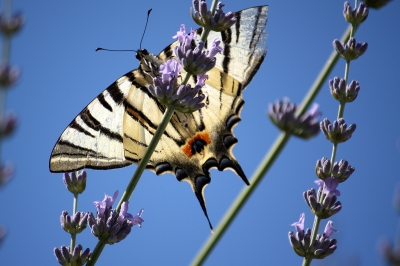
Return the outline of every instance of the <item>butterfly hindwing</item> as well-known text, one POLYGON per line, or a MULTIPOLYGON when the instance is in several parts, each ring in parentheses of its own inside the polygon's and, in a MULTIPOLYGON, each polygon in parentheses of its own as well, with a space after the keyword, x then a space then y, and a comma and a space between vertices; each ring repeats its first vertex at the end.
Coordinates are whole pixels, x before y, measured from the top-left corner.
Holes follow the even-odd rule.
MULTIPOLYGON (((262 6, 246 9, 235 13, 237 21, 231 28, 223 32, 211 32, 205 45, 210 45, 216 36, 221 39, 222 54, 217 54, 216 66, 208 74, 208 78, 202 90, 205 96, 205 107, 195 112, 186 114, 175 112, 162 137, 150 159, 147 168, 159 174, 173 173, 179 181, 188 181, 192 188, 208 220, 204 196, 204 187, 211 182, 209 170, 213 168, 220 170, 230 169, 237 173, 247 185, 249 183, 243 171, 232 152, 232 148, 237 141, 233 133, 233 128, 240 120, 240 113, 243 106, 242 92, 258 70, 266 55, 265 38, 268 6, 262 6)), ((148 90, 147 86, 151 80, 147 74, 157 72, 160 64, 173 57, 173 47, 179 44, 175 42, 163 50, 157 57, 142 53, 140 56, 146 63, 117 80, 90 103, 71 123, 65 130, 56 144, 50 158, 50 171, 55 172, 73 171, 84 168, 101 169, 108 169, 121 167, 140 162, 161 120, 166 107, 158 102, 148 90)), ((200 38, 201 30, 197 30, 195 40, 200 38)), ((196 83, 192 78, 191 83, 196 83)))

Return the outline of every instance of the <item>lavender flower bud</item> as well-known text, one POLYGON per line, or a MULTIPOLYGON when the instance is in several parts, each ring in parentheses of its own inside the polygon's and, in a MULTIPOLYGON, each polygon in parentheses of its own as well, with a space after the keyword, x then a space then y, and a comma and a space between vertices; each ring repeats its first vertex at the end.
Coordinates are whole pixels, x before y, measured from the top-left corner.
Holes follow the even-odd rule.
POLYGON ((280 100, 273 104, 270 104, 269 109, 268 115, 273 123, 279 128, 283 131, 288 132, 298 137, 305 139, 315 136, 318 132, 318 122, 317 118, 320 114, 317 104, 314 104, 311 110, 300 116, 296 115, 297 107, 295 104, 290 102, 288 98, 283 100, 284 101, 280 100))
POLYGON ((3 35, 10 36, 18 32, 22 26, 24 22, 24 20, 22 16, 22 14, 15 14, 10 18, 7 17, 1 14, 0 17, 0 31, 3 35))
POLYGON ((17 126, 17 117, 14 113, 10 113, 0 118, 0 137, 4 138, 5 137, 9 136, 14 133, 17 126))
POLYGON ((366 3, 361 2, 356 10, 353 10, 349 2, 344 2, 344 7, 343 14, 346 20, 354 26, 356 26, 360 24, 365 21, 368 16, 369 11, 365 4, 366 3))
POLYGON ((226 13, 226 14, 222 11, 223 3, 219 2, 217 5, 214 15, 212 15, 210 11, 207 11, 207 5, 205 0, 200 0, 200 2, 197 0, 193 0, 193 8, 190 9, 190 12, 193 19, 197 24, 210 30, 218 32, 223 31, 229 28, 236 22, 236 18, 234 17, 234 13, 230 12, 226 13))
POLYGON ((335 251, 337 247, 336 245, 337 241, 334 239, 330 240, 329 237, 322 236, 318 234, 317 235, 316 239, 314 242, 311 246, 309 250, 312 254, 313 252, 312 257, 316 259, 322 259, 330 255, 335 251))
POLYGON ((68 190, 73 194, 80 194, 85 190, 86 186, 86 179, 87 175, 85 170, 78 172, 64 173, 63 177, 63 181, 68 190))
POLYGON ((351 138, 352 134, 355 130, 357 125, 353 124, 349 125, 348 127, 343 118, 339 118, 339 119, 334 121, 333 124, 326 118, 321 122, 320 123, 320 128, 323 132, 328 140, 329 140, 333 143, 339 143, 344 142, 351 138))
POLYGON ((309 248, 311 241, 311 229, 307 228, 305 232, 303 243, 303 246, 307 248, 309 248))
POLYGON ((349 165, 347 161, 346 160, 342 160, 339 162, 335 162, 333 167, 332 170, 332 176, 339 180, 339 182, 343 182, 349 178, 351 174, 355 171, 355 168, 353 166, 349 165))
POLYGON ((14 167, 12 165, 8 164, 5 165, 1 164, 0 165, 0 186, 1 186, 8 182, 12 177, 14 171, 14 167))
POLYGON ((338 78, 340 77, 335 77, 334 79, 329 81, 330 90, 333 97, 337 100, 343 103, 347 102, 351 102, 355 100, 357 98, 360 87, 358 82, 353 80, 351 83, 346 86, 346 81, 343 79, 338 78))
MULTIPOLYGON (((4 65, 0 65, 0 85, 2 88, 6 88, 16 83, 19 77, 20 73, 18 69, 14 67, 10 67, 10 66, 6 64, 7 65, 2 64, 4 65)), ((1 24, 1 20, 0 22, 1 24)))
POLYGON ((389 265, 400 265, 400 251, 398 247, 393 247, 393 245, 387 240, 385 240, 380 243, 380 247, 379 247, 381 255, 382 255, 389 265))
POLYGON ((56 248, 54 249, 54 253, 59 263, 64 266, 81 266, 85 264, 88 260, 91 254, 89 249, 87 248, 82 254, 82 246, 80 245, 76 245, 72 253, 70 253, 69 248, 70 247, 61 246, 61 249, 56 248))
POLYGON ((365 43, 356 43, 356 39, 352 37, 351 37, 346 44, 341 43, 340 41, 336 39, 333 41, 333 45, 335 49, 339 54, 341 57, 348 61, 357 59, 360 56, 367 50, 368 46, 368 44, 364 42, 365 43))
POLYGON ((88 217, 88 213, 80 212, 75 213, 72 218, 70 216, 67 211, 63 211, 61 217, 60 216, 61 227, 67 232, 71 234, 77 234, 81 232, 86 228, 87 224, 88 217))
POLYGON ((326 178, 330 176, 331 165, 330 160, 329 160, 325 157, 324 156, 321 160, 317 160, 316 169, 316 174, 321 180, 325 180, 326 178))
POLYGON ((6 230, 3 226, 0 226, 0 244, 1 244, 3 240, 4 240, 6 235, 7 235, 6 230))
POLYGON ((304 248, 302 244, 299 240, 294 234, 291 230, 288 234, 289 238, 289 241, 292 247, 296 254, 302 257, 305 257, 306 253, 307 250, 304 248))

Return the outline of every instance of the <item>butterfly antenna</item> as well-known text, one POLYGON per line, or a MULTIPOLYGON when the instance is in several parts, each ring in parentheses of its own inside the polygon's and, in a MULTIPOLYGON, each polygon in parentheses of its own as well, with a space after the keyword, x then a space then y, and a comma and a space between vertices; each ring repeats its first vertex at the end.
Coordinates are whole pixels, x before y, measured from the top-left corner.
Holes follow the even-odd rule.
POLYGON ((145 33, 147 28, 148 22, 149 17, 152 10, 152 9, 151 7, 148 11, 147 16, 146 23, 142 36, 140 43, 140 49, 141 51, 141 46, 144 36, 145 33))
POLYGON ((132 52, 138 52, 135 50, 116 50, 103 48, 98 47, 95 51, 102 51, 100 50, 109 51, 115 51, 124 52, 128 51, 130 52, 134 51, 132 52))

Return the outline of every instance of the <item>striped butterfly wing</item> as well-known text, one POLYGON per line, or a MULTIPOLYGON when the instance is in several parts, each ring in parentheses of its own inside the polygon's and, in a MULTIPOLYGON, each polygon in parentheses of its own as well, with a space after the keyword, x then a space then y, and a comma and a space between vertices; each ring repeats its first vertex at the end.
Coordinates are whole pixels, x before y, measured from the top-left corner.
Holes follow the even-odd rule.
MULTIPOLYGON (((237 23, 222 33, 211 32, 206 42, 210 44, 215 37, 219 37, 222 41, 223 54, 217 54, 217 65, 208 73, 209 77, 201 91, 206 95, 205 107, 191 114, 175 112, 162 137, 148 163, 147 168, 159 174, 171 172, 180 180, 189 182, 211 226, 207 213, 203 194, 205 186, 211 181, 209 169, 216 168, 221 171, 228 168, 235 172, 248 184, 250 184, 232 152, 232 148, 237 141, 232 132, 233 128, 240 120, 240 112, 244 104, 241 94, 256 73, 266 55, 265 38, 268 6, 260 6, 236 12, 237 23)), ((107 169, 122 167, 140 161, 162 118, 165 108, 147 90, 149 79, 141 67, 128 73, 116 81, 92 101, 72 122, 63 133, 54 147, 50 160, 50 171, 55 172, 73 171, 84 168, 107 169)), ((155 61, 163 62, 173 57, 172 51, 177 41, 163 50, 155 61)), ((195 33, 200 36, 201 30, 195 33)))

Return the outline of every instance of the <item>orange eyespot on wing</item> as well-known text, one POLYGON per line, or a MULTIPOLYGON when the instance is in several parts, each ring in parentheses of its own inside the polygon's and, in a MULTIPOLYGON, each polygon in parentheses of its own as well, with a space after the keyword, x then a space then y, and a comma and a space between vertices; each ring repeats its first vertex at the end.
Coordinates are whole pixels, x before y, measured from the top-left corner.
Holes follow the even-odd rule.
POLYGON ((197 150, 198 149, 194 148, 198 143, 203 143, 207 144, 211 143, 211 139, 209 133, 206 131, 198 133, 188 140, 187 141, 186 143, 181 149, 186 156, 190 158, 197 150))

